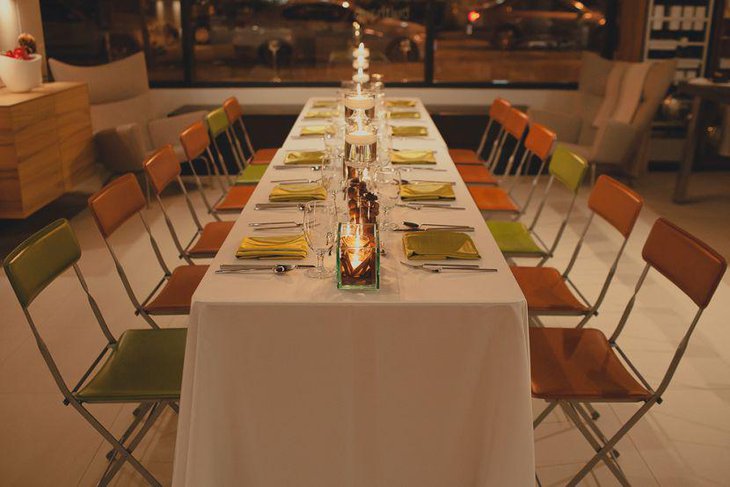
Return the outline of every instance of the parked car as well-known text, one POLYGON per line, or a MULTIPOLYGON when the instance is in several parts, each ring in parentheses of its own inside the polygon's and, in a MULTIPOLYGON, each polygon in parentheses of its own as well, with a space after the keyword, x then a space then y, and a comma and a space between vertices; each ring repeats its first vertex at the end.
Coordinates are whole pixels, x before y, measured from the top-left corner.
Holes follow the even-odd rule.
POLYGON ((602 33, 606 20, 602 12, 586 7, 582 2, 575 0, 491 0, 481 4, 467 14, 467 34, 487 39, 494 47, 505 50, 522 47, 532 48, 575 49, 584 49, 594 44, 602 33))
POLYGON ((233 36, 233 43, 238 59, 245 61, 259 61, 269 64, 272 59, 272 48, 278 48, 277 59, 281 65, 293 60, 307 62, 328 62, 335 53, 349 49, 353 36, 353 23, 358 22, 363 40, 373 54, 381 52, 391 61, 417 61, 424 57, 425 29, 422 25, 393 18, 382 18, 354 6, 346 0, 339 1, 293 0, 284 4, 255 13, 243 26, 236 26, 233 36))

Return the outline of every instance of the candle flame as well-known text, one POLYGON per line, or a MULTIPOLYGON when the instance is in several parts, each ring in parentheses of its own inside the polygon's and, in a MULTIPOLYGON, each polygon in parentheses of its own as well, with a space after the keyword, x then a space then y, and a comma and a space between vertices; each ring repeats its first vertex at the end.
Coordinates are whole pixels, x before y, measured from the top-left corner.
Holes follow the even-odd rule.
POLYGON ((364 52, 364 44, 365 43, 361 42, 358 47, 358 49, 360 52, 364 52))

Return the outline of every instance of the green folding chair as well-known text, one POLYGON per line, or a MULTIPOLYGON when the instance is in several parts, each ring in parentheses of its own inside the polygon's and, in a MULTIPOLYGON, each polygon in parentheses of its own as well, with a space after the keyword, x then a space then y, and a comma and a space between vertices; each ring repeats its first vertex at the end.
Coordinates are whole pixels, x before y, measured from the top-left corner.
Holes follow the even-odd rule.
POLYGON ((578 193, 586 174, 588 165, 585 160, 564 147, 559 145, 555 150, 550 160, 549 169, 550 176, 541 201, 532 221, 529 226, 519 221, 505 221, 489 220, 487 224, 502 252, 508 259, 519 257, 540 258, 538 266, 543 265, 554 253, 563 235, 573 210, 578 193), (557 233, 550 245, 546 244, 535 231, 555 181, 560 183, 573 194, 569 207, 565 214, 557 233))
POLYGON ((225 174, 227 179, 235 185, 258 184, 267 168, 267 165, 246 165, 246 160, 244 155, 239 152, 240 146, 235 143, 231 136, 231 126, 229 122, 228 117, 223 107, 211 111, 206 117, 206 120, 215 154, 220 164, 222 172, 225 174), (223 153, 218 142, 223 136, 228 143, 239 171, 234 180, 231 180, 223 153))
POLYGON ((81 252, 77 239, 67 220, 60 219, 47 226, 22 243, 5 258, 3 266, 32 331, 41 354, 64 398, 64 404, 72 406, 114 447, 108 456, 109 463, 98 485, 107 485, 127 461, 150 485, 159 486, 160 482, 131 454, 167 406, 177 412, 180 393, 186 336, 186 329, 129 329, 117 339, 109 329, 95 300, 89 290, 78 265, 81 252), (73 268, 107 343, 100 353, 73 388, 68 387, 29 310, 30 306, 37 296, 59 276, 70 268, 73 268), (121 437, 117 438, 86 409, 85 404, 126 403, 138 404, 133 421, 121 437))

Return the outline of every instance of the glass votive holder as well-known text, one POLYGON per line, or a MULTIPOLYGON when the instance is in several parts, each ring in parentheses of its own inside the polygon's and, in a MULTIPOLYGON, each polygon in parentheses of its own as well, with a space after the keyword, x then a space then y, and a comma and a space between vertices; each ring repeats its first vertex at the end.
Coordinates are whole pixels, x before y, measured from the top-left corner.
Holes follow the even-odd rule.
POLYGON ((380 285, 379 274, 380 267, 379 236, 376 224, 340 223, 338 229, 337 252, 337 289, 354 290, 378 290, 380 285))

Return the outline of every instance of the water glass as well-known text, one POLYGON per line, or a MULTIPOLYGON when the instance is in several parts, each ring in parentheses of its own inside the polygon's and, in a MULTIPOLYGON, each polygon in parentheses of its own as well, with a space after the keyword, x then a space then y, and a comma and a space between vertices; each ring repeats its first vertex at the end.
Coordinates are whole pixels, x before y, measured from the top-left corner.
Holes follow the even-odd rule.
POLYGON ((307 273, 309 277, 322 279, 332 276, 335 270, 327 269, 324 264, 324 257, 333 247, 336 239, 338 219, 337 209, 334 201, 312 201, 304 205, 303 225, 304 235, 308 245, 317 257, 317 268, 309 269, 307 273))
POLYGON ((389 223, 389 213, 396 205, 399 199, 400 195, 401 176, 399 171, 392 167, 383 167, 376 170, 373 176, 374 187, 379 200, 382 218, 381 219, 381 229, 387 230, 397 227, 389 223))

